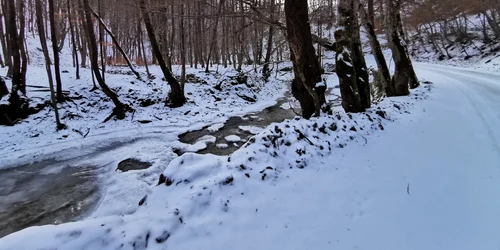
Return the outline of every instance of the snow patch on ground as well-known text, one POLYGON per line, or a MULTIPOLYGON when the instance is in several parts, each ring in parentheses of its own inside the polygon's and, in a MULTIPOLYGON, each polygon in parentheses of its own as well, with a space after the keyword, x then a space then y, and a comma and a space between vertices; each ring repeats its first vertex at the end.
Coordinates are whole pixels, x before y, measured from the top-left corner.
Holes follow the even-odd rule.
POLYGON ((218 124, 214 124, 207 128, 207 130, 211 132, 215 132, 219 130, 224 127, 224 123, 216 123, 218 124))
POLYGON ((263 128, 258 127, 254 126, 239 126, 239 128, 240 130, 248 132, 252 134, 257 134, 261 132, 262 130, 263 132, 263 128))
POLYGON ((236 135, 230 135, 225 137, 224 137, 226 141, 231 142, 240 142, 242 140, 241 137, 240 137, 236 135))

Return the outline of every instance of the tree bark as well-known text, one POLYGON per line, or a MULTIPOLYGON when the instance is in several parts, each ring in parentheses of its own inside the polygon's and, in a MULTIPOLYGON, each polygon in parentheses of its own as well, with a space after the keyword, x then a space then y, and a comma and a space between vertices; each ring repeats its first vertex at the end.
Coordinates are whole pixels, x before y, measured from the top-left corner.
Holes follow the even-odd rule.
POLYGON ((337 47, 336 56, 336 66, 342 100, 342 106, 346 112, 363 112, 370 107, 371 102, 367 68, 361 48, 358 18, 356 14, 360 3, 356 0, 343 0, 337 5, 339 15, 338 24, 339 28, 335 33, 335 38, 337 47))
POLYGON ((174 107, 180 107, 185 103, 186 99, 184 95, 184 92, 176 78, 172 74, 168 68, 162 55, 157 40, 155 36, 153 27, 151 23, 145 0, 139 0, 140 8, 143 18, 147 33, 153 50, 154 56, 158 61, 160 67, 166 80, 171 88, 166 101, 167 106, 174 107))
POLYGON ((289 44, 294 71, 295 78, 292 82, 292 93, 296 99, 300 102, 302 111, 302 116, 307 119, 314 115, 319 116, 322 104, 326 102, 324 93, 326 89, 326 85, 322 82, 320 65, 316 56, 312 41, 311 31, 308 14, 308 5, 307 0, 285 0, 285 13, 287 33, 287 40, 289 44))
POLYGON ((393 86, 394 85, 390 84, 391 80, 390 72, 385 58, 380 44, 377 38, 374 27, 369 18, 363 6, 360 6, 360 14, 362 23, 366 30, 369 41, 370 46, 376 62, 379 74, 380 74, 385 93, 388 96, 394 96, 394 91, 393 86))
POLYGON ((48 4, 49 8, 48 12, 49 18, 50 28, 50 32, 52 43, 54 62, 54 66, 56 85, 56 98, 58 103, 61 103, 65 101, 65 99, 62 90, 62 83, 60 74, 59 51, 57 43, 56 25, 55 20, 55 15, 54 0, 48 0, 48 4))
POLYGON ((76 79, 80 79, 79 67, 81 66, 79 64, 78 51, 75 36, 75 32, 71 13, 71 9, 70 0, 69 0, 66 1, 68 14, 68 20, 70 28, 71 41, 73 46, 72 47, 73 52, 74 56, 74 65, 76 68, 76 73, 75 71, 76 76, 76 79))
POLYGON ((87 40, 90 51, 91 67, 95 77, 98 83, 103 91, 113 102, 115 106, 113 112, 117 119, 121 120, 125 118, 125 109, 123 105, 119 100, 115 92, 108 87, 101 76, 99 71, 98 60, 98 47, 96 41, 96 37, 94 31, 94 27, 92 23, 91 12, 91 8, 88 0, 83 0, 83 6, 79 7, 83 8, 84 15, 82 18, 84 22, 85 26, 86 33, 88 38, 87 40))
MULTIPOLYGON (((208 51, 207 58, 207 62, 209 62, 212 55, 212 52, 216 44, 217 36, 217 29, 220 17, 221 11, 222 11, 222 7, 224 4, 224 0, 220 0, 218 10, 216 17, 213 31, 211 40, 210 41, 209 49, 208 51)), ((209 73, 209 63, 206 64, 205 72, 209 73)))
POLYGON ((2 67, 7 66, 7 67, 11 67, 12 63, 11 57, 9 51, 6 40, 6 35, 4 29, 4 25, 3 21, 4 15, 3 10, 0 16, 0 43, 2 47, 2 53, 3 51, 5 65, 2 65, 2 67))
POLYGON ((60 121, 59 114, 57 106, 56 94, 55 93, 52 75, 51 68, 51 62, 45 35, 43 19, 42 5, 41 0, 35 0, 36 18, 37 25, 38 29, 39 38, 41 43, 43 53, 45 61, 45 65, 47 73, 50 91, 51 99, 51 103, 54 110, 55 117, 56 123, 56 128, 59 130, 65 127, 60 121))
MULTIPOLYGON (((268 37, 266 49, 266 53, 264 61, 264 64, 262 72, 263 77, 267 80, 270 76, 271 73, 269 69, 270 62, 272 54, 273 37, 274 33, 274 27, 273 25, 269 25, 268 33, 268 37)), ((271 0, 270 5, 270 19, 274 19, 275 0, 271 0)))
POLYGON ((419 83, 407 50, 406 44, 403 39, 403 34, 400 12, 400 0, 385 0, 387 9, 386 20, 386 35, 389 46, 392 52, 392 56, 395 64, 395 72, 391 84, 393 84, 394 92, 394 96, 402 96, 409 95, 409 91, 408 87, 415 88, 419 86, 419 83))

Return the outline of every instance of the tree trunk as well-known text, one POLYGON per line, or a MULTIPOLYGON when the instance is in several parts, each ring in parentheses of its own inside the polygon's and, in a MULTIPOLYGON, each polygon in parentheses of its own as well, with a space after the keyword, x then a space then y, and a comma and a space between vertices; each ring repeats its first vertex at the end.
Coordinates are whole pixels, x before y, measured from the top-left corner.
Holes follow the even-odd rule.
POLYGON ((3 78, 1 76, 0 78, 0 100, 5 96, 10 93, 3 78))
MULTIPOLYGON (((216 46, 217 34, 217 29, 220 17, 221 11, 222 11, 222 7, 224 4, 224 0, 220 0, 218 10, 215 21, 215 23, 209 48, 207 56, 207 62, 209 62, 212 55, 212 49, 213 51, 215 44, 216 46)), ((207 63, 205 70, 205 72, 209 73, 209 63, 207 63)))
POLYGON ((74 65, 76 68, 76 79, 80 79, 79 67, 81 66, 79 64, 78 51, 75 36, 75 34, 72 17, 71 13, 71 9, 70 0, 69 0, 66 1, 68 14, 68 20, 70 28, 71 41, 73 46, 72 47, 74 58, 74 65))
POLYGON ((25 97, 26 93, 25 90, 26 90, 21 67, 21 55, 20 53, 23 39, 19 39, 17 31, 16 8, 14 0, 6 0, 5 10, 6 10, 5 14, 8 18, 6 20, 6 28, 8 33, 10 54, 12 57, 12 67, 10 67, 12 74, 12 83, 10 96, 8 100, 10 104, 11 113, 8 118, 13 121, 19 118, 26 118, 28 114, 29 100, 25 97))
POLYGON ((406 45, 402 38, 402 24, 400 14, 400 0, 385 0, 387 8, 386 21, 386 32, 387 40, 392 52, 392 56, 395 64, 395 72, 392 81, 395 96, 400 96, 409 95, 409 91, 408 87, 415 88, 419 86, 419 83, 411 61, 409 57, 406 45))
POLYGON ((56 26, 55 21, 55 17, 54 0, 48 0, 49 11, 48 9, 50 28, 50 32, 52 43, 54 62, 54 66, 56 85, 56 98, 58 103, 61 103, 65 101, 65 99, 62 90, 62 83, 60 73, 59 56, 59 52, 57 43, 56 26))
POLYGON ((119 100, 115 92, 108 87, 101 76, 99 71, 98 60, 98 47, 96 41, 96 37, 94 31, 94 27, 92 23, 91 12, 91 8, 88 0, 83 0, 83 6, 79 6, 83 9, 84 15, 82 18, 84 22, 87 36, 87 40, 90 51, 91 67, 95 77, 98 83, 103 91, 113 102, 115 106, 113 112, 117 119, 121 120, 125 118, 125 109, 123 105, 119 100))
POLYGON ((384 87, 385 94, 388 96, 394 96, 394 91, 393 86, 394 85, 390 84, 391 80, 390 72, 385 58, 380 44, 377 38, 374 27, 367 15, 367 14, 363 6, 360 6, 360 14, 362 23, 365 28, 369 41, 370 46, 375 59, 382 82, 382 86, 384 87))
POLYGON ((363 112, 370 107, 371 102, 367 68, 361 48, 361 44, 360 40, 358 18, 356 14, 360 3, 356 0, 343 0, 338 5, 338 11, 339 15, 338 24, 339 27, 335 34, 337 48, 336 55, 336 66, 342 100, 342 106, 346 112, 363 112))
MULTIPOLYGON (((368 10, 367 17, 368 21, 373 27, 374 30, 375 28, 375 22, 374 5, 374 0, 367 0, 367 4, 368 10)), ((364 12, 364 7, 363 10, 364 12)))
MULTIPOLYGON (((271 73, 269 69, 270 62, 272 54, 273 38, 274 30, 274 26, 269 24, 268 37, 266 51, 265 59, 264 60, 264 64, 262 72, 262 74, 265 80, 269 78, 271 73)), ((270 18, 274 20, 274 15, 275 1, 271 0, 270 13, 270 18)))
POLYGON ((140 6, 141 11, 148 36, 153 50, 154 56, 157 60, 166 80, 171 88, 166 101, 167 106, 174 107, 180 107, 185 103, 186 99, 184 95, 184 92, 176 78, 172 75, 171 71, 167 67, 165 61, 162 55, 155 36, 153 27, 150 20, 148 12, 146 8, 146 0, 139 0, 140 6))
POLYGON ((4 28, 3 19, 4 18, 3 11, 2 14, 0 16, 0 43, 2 47, 2 53, 3 51, 5 65, 2 65, 2 67, 7 66, 7 67, 11 67, 12 63, 11 57, 9 51, 6 40, 4 28))
POLYGON ((302 116, 307 119, 314 115, 319 116, 322 104, 326 102, 324 93, 326 89, 326 85, 322 82, 320 65, 316 56, 312 41, 311 31, 308 14, 308 4, 307 0, 285 0, 285 13, 287 32, 287 40, 289 44, 294 71, 295 78, 292 82, 292 93, 296 99, 300 102, 302 111, 302 116))
POLYGON ((25 42, 25 9, 24 11, 25 6, 24 1, 21 1, 19 5, 19 30, 18 41, 20 50, 21 58, 21 76, 22 82, 21 89, 20 89, 22 93, 26 94, 26 76, 28 63, 27 50, 27 46, 25 42))
MULTIPOLYGON (((98 26, 99 38, 99 50, 100 54, 101 72, 103 81, 105 81, 106 64, 105 59, 105 51, 106 49, 104 45, 104 32, 101 25, 98 26)), ((97 0, 99 14, 101 14, 101 1, 99 0, 97 0)))
POLYGON ((186 57, 185 40, 184 19, 184 4, 182 4, 178 7, 180 7, 180 16, 181 14, 179 30, 180 32, 180 51, 181 71, 181 76, 180 81, 181 89, 184 89, 184 87, 186 79, 186 57))
POLYGON ((45 65, 47 73, 50 91, 51 97, 51 103, 54 110, 57 130, 62 129, 65 127, 60 121, 59 114, 57 106, 56 94, 55 94, 53 81, 51 69, 51 60, 50 60, 48 48, 45 35, 43 19, 42 5, 41 0, 35 0, 36 12, 36 19, 38 30, 39 37, 41 44, 44 57, 45 61, 45 65))
POLYGON ((10 53, 12 57, 13 61, 12 67, 12 95, 17 95, 18 90, 22 92, 23 88, 24 89, 22 76, 21 69, 21 63, 20 46, 17 30, 16 9, 14 0, 7 0, 7 5, 8 13, 5 14, 8 15, 8 22, 6 22, 6 27, 8 30, 10 53))
POLYGON ((483 11, 482 13, 486 18, 486 19, 494 34, 496 38, 500 38, 500 27, 493 18, 489 15, 488 15, 487 11, 483 11))

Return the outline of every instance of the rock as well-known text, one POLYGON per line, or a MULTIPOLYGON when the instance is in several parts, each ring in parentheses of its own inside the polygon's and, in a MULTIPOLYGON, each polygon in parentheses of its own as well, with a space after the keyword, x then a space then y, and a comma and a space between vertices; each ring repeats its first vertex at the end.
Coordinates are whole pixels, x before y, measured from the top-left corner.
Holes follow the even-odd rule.
POLYGON ((136 120, 140 123, 143 124, 147 124, 153 122, 150 120, 136 120))
POLYGON ((139 201, 138 205, 141 206, 144 204, 147 199, 147 195, 146 195, 139 201))
POLYGON ((377 110, 376 113, 378 115, 384 119, 386 118, 386 113, 385 112, 381 110, 377 110))
POLYGON ((245 86, 248 82, 248 76, 246 74, 242 73, 238 73, 237 75, 233 76, 229 76, 230 81, 231 85, 234 85, 245 84, 245 86))
POLYGON ((145 100, 140 100, 140 103, 139 103, 141 107, 147 107, 152 105, 156 103, 154 100, 148 99, 143 99, 145 100))
POLYGON ((61 73, 69 73, 69 71, 67 70, 62 70, 61 73))
POLYGON ((131 158, 129 158, 124 160, 119 163, 118 164, 117 170, 119 170, 123 172, 125 172, 133 170, 139 170, 146 169, 152 166, 152 163, 148 162, 144 162, 137 159, 131 158))

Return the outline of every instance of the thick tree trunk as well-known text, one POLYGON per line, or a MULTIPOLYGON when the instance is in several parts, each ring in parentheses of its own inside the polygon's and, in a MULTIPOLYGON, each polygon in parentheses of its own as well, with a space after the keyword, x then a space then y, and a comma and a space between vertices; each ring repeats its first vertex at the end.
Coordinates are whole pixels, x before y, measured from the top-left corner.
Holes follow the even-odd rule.
MULTIPOLYGON (((10 68, 12 72, 12 83, 10 96, 8 100, 10 104, 8 117, 6 117, 9 121, 14 121, 19 118, 26 118, 28 114, 29 102, 26 96, 24 79, 23 79, 21 55, 20 53, 23 39, 20 39, 17 32, 17 27, 16 8, 14 0, 6 0, 5 6, 6 24, 7 34, 8 32, 10 54, 12 57, 12 65, 10 68)), ((13 125, 13 122, 12 123, 8 125, 13 125)))
POLYGON ((95 11, 91 9, 92 13, 96 18, 99 22, 102 27, 108 34, 111 38, 116 47, 121 54, 125 60, 130 69, 138 79, 141 79, 140 75, 135 69, 130 60, 128 56, 122 48, 119 43, 115 36, 112 32, 106 25, 102 19, 100 17, 95 11))
POLYGON ((48 78, 51 97, 51 103, 54 110, 57 130, 62 129, 65 127, 60 121, 59 114, 57 106, 56 94, 55 93, 52 75, 51 68, 51 60, 50 60, 48 48, 45 35, 43 19, 42 5, 41 0, 35 0, 36 16, 38 31, 39 37, 41 44, 43 53, 45 60, 45 64, 48 78))
POLYGON ((55 19, 55 15, 54 0, 48 0, 48 4, 49 8, 48 12, 49 18, 50 28, 50 32, 52 43, 54 62, 54 66, 56 85, 56 98, 58 103, 64 102, 65 100, 62 90, 62 83, 60 73, 59 56, 59 52, 57 42, 56 26, 55 19))
POLYGON ((98 83, 103 91, 113 102, 115 106, 113 112, 116 116, 116 118, 120 120, 125 118, 125 109, 123 104, 119 101, 118 97, 115 92, 108 87, 101 76, 99 71, 98 60, 98 47, 96 41, 96 37, 94 31, 94 27, 92 22, 91 13, 91 8, 88 0, 83 0, 83 8, 84 16, 82 17, 85 24, 85 29, 88 37, 87 41, 89 46, 90 51, 91 67, 95 77, 98 83))
POLYGON ((308 14, 308 5, 307 0, 285 0, 285 12, 287 32, 287 40, 289 44, 294 71, 295 78, 292 83, 292 93, 296 99, 300 102, 302 110, 302 116, 307 119, 314 115, 316 116, 320 115, 321 105, 326 102, 324 93, 326 89, 326 85, 322 82, 321 75, 321 69, 313 46, 308 14))
MULTIPOLYGON (((368 10, 367 17, 368 21, 373 27, 374 30, 375 28, 375 22, 374 5, 374 0, 367 0, 367 6, 368 10)), ((364 11, 364 8, 363 9, 364 11)))
POLYGON ((157 60, 166 80, 171 88, 166 101, 167 106, 174 107, 180 107, 185 103, 186 99, 184 95, 184 92, 176 78, 172 74, 170 70, 168 69, 162 54, 155 36, 154 31, 146 6, 146 0, 139 0, 140 6, 141 11, 146 29, 153 50, 154 56, 157 60))
POLYGON ((407 50, 406 44, 403 39, 403 35, 402 24, 400 14, 400 0, 385 0, 387 9, 386 20, 386 35, 389 46, 391 49, 393 58, 395 65, 395 72, 392 81, 395 96, 400 96, 409 95, 409 91, 408 87, 415 88, 419 86, 419 83, 407 50))
POLYGON ((20 45, 17 31, 16 8, 14 0, 7 0, 7 5, 8 13, 5 14, 8 16, 8 22, 6 22, 6 27, 8 30, 10 53, 12 57, 13 61, 12 66, 12 95, 17 95, 18 90, 22 92, 23 88, 24 89, 21 68, 21 64, 20 45))
POLYGON ((357 13, 357 9, 359 6, 359 1, 355 0, 342 0, 338 5, 338 11, 339 15, 338 24, 339 27, 335 34, 337 48, 336 55, 336 66, 342 100, 342 106, 346 112, 363 112, 371 106, 370 90, 368 80, 368 74, 366 65, 362 51, 359 32, 360 32, 357 13))
POLYGON ((362 23, 365 28, 369 41, 370 46, 375 59, 382 82, 382 86, 384 87, 385 94, 388 96, 394 96, 394 91, 393 86, 394 85, 390 84, 391 80, 390 72, 385 58, 380 44, 377 38, 374 27, 369 18, 363 6, 360 6, 359 12, 360 14, 362 23))
POLYGON ((1 76, 0 78, 0 100, 5 96, 10 93, 4 80, 1 76))

